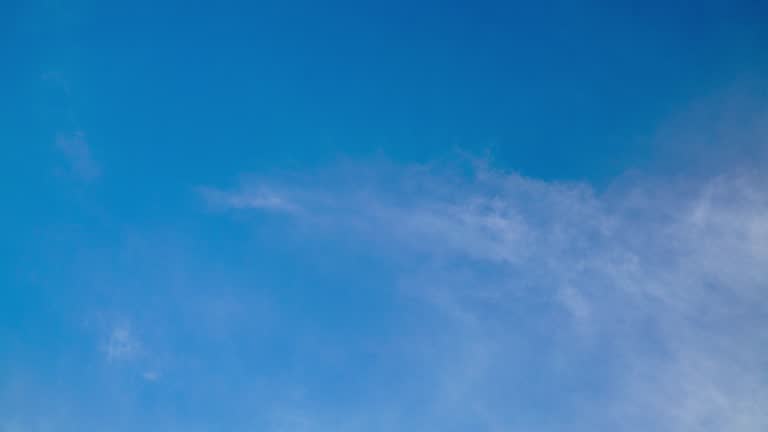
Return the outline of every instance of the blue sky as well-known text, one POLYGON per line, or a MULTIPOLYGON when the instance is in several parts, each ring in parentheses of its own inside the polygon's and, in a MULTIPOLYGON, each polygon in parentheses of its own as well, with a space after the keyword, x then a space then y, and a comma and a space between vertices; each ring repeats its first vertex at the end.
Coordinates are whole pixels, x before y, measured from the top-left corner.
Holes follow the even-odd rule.
POLYGON ((768 429, 768 187, 768 6, 764 2, 524 3, 496 2, 141 2, 60 1, 5 2, 0 6, 1 128, 5 231, 0 249, 0 432, 97 431, 233 431, 300 432, 351 431, 763 431, 768 429))

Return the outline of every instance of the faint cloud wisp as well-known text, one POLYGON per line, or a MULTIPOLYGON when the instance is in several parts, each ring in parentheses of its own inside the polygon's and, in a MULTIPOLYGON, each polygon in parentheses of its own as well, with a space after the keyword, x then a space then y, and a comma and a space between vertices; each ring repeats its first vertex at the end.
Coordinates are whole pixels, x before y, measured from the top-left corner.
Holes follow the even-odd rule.
POLYGON ((108 362, 114 362, 134 359, 142 351, 142 345, 130 327, 126 325, 119 325, 112 328, 102 348, 108 362))
POLYGON ((82 179, 88 181, 97 179, 101 174, 101 169, 98 163, 94 159, 85 135, 82 131, 77 131, 72 133, 58 133, 56 137, 56 147, 65 157, 72 173, 82 179))
POLYGON ((444 318, 443 333, 430 335, 430 343, 446 338, 429 369, 421 373, 434 375, 443 390, 431 395, 434 418, 426 422, 432 426, 470 419, 500 430, 514 423, 514 413, 492 396, 513 392, 516 374, 562 374, 563 367, 575 376, 594 376, 591 386, 595 405, 575 410, 571 421, 636 430, 647 428, 669 432, 718 431, 758 432, 768 426, 768 416, 760 406, 768 406, 768 385, 763 366, 768 360, 768 333, 766 284, 768 263, 768 194, 764 175, 753 172, 728 172, 707 178, 668 180, 637 178, 601 194, 584 184, 553 183, 479 167, 469 177, 457 177, 444 169, 403 169, 396 180, 365 182, 355 178, 320 180, 315 176, 305 182, 250 185, 231 191, 217 191, 219 203, 235 211, 272 210, 270 203, 281 209, 283 201, 264 197, 291 196, 310 218, 338 234, 425 265, 409 267, 401 276, 403 289, 432 304, 444 318), (597 347, 602 347, 606 367, 619 375, 608 380, 592 364, 576 361, 550 369, 552 353, 575 359, 598 355, 597 347), (515 330, 522 326, 540 328, 541 340, 529 341, 530 335, 515 330), (507 366, 526 358, 537 365, 515 371, 507 366), (539 307, 509 313, 534 300, 539 307), (500 327, 518 339, 495 334, 500 327))

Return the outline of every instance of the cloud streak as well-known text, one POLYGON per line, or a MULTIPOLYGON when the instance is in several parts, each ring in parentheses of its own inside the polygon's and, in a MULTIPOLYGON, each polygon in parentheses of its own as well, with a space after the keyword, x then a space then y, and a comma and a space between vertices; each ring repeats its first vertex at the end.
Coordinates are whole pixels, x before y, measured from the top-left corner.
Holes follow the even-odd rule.
POLYGON ((213 208, 233 209, 237 210, 252 209, 290 213, 294 213, 299 211, 300 207, 282 194, 264 187, 258 187, 237 193, 228 193, 214 188, 206 187, 202 187, 198 191, 213 208))
POLYGON ((764 373, 768 353, 768 215, 768 180, 761 172, 726 172, 706 178, 626 178, 599 194, 586 184, 546 182, 498 171, 478 163, 469 176, 452 169, 421 166, 401 169, 371 165, 342 174, 314 174, 311 179, 251 183, 229 190, 213 189, 220 202, 237 211, 273 209, 263 202, 286 203, 303 210, 295 219, 354 239, 370 248, 418 262, 400 273, 403 292, 426 301, 441 318, 440 333, 431 336, 442 341, 429 370, 420 371, 435 379, 434 392, 428 392, 433 416, 423 426, 436 427, 468 422, 484 430, 524 430, 542 422, 526 423, 515 419, 529 402, 519 401, 517 407, 500 402, 514 400, 512 386, 528 373, 543 376, 529 391, 549 393, 567 410, 561 414, 572 421, 570 430, 587 430, 591 427, 620 427, 624 430, 701 431, 756 431, 768 428, 768 379, 764 373), (578 403, 556 392, 559 385, 586 394, 578 403), (361 170, 370 173, 365 180, 354 175, 361 170), (596 365, 583 360, 594 357, 603 359, 596 365), (579 382, 578 373, 589 378, 579 382), (518 371, 507 367, 519 363, 518 371))

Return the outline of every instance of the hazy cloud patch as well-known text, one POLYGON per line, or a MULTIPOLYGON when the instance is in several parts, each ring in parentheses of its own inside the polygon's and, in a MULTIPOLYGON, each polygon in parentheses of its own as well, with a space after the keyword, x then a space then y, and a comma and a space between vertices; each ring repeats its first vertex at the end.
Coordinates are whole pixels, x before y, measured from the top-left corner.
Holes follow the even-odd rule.
POLYGON ((70 133, 58 133, 56 137, 56 148, 63 154, 67 161, 70 170, 73 174, 82 179, 88 181, 98 179, 101 175, 101 169, 98 163, 94 159, 85 134, 81 131, 77 131, 70 133))

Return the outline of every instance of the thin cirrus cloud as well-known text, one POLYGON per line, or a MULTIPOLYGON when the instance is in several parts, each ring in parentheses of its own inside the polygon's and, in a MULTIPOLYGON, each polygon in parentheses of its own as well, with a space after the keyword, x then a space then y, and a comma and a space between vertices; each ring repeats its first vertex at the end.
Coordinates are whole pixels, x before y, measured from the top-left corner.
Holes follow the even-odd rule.
MULTIPOLYGON (((300 181, 253 180, 233 189, 206 188, 204 196, 211 203, 241 212, 301 207, 302 213, 289 212, 296 222, 354 239, 386 255, 405 257, 420 264, 406 266, 399 276, 403 293, 429 304, 442 322, 440 337, 450 341, 436 350, 428 368, 418 372, 434 379, 434 388, 424 391, 430 402, 421 425, 445 426, 471 420, 485 430, 513 430, 526 424, 506 401, 515 400, 514 393, 540 392, 557 401, 573 431, 596 427, 621 427, 625 430, 700 431, 756 431, 768 429, 768 378, 764 373, 768 358, 768 295, 768 192, 764 173, 730 169, 705 177, 661 178, 630 176, 599 193, 586 184, 547 182, 495 170, 479 162, 468 177, 450 169, 425 166, 406 168, 360 163, 354 169, 336 168, 300 181), (527 373, 543 377, 528 389, 513 389, 527 373), (568 392, 584 393, 583 400, 572 400, 568 392), (365 180, 355 176, 360 168, 369 173, 365 180), (529 333, 512 338, 523 325, 529 333), (595 357, 603 359, 593 364, 583 359, 595 357)), ((394 423, 408 431, 404 421, 394 423)))
POLYGON ((97 179, 101 174, 101 168, 92 155, 91 149, 83 131, 76 131, 69 133, 58 133, 56 137, 56 147, 66 159, 70 172, 79 178, 87 181, 97 179))
POLYGON ((142 347, 141 343, 130 326, 126 325, 117 325, 112 328, 103 346, 103 351, 105 356, 108 361, 113 362, 124 361, 133 359, 141 353, 142 347))
POLYGON ((291 213, 296 212, 300 209, 296 204, 277 193, 265 188, 255 188, 243 194, 232 194, 224 192, 214 188, 206 187, 199 188, 200 193, 211 206, 218 208, 241 209, 258 209, 279 212, 284 212, 291 213))

